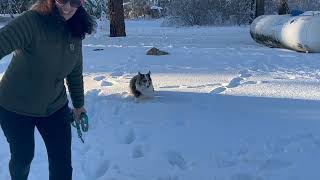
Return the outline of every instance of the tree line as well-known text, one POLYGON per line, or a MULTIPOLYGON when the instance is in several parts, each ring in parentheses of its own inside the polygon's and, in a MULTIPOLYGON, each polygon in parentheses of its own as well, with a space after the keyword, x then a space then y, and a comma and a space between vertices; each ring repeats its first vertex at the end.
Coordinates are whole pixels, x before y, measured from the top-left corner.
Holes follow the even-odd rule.
MULTIPOLYGON (((319 0, 85 0, 85 7, 89 13, 97 18, 104 18, 104 16, 110 20, 110 36, 126 36, 124 19, 129 18, 156 18, 165 17, 171 23, 189 26, 198 25, 223 25, 227 24, 232 25, 239 25, 251 23, 255 17, 265 14, 288 14, 291 10, 296 9, 301 11, 314 10, 320 10, 320 5, 319 0)), ((0 14, 18 14, 28 9, 29 6, 37 0, 0 0, 0 14)))

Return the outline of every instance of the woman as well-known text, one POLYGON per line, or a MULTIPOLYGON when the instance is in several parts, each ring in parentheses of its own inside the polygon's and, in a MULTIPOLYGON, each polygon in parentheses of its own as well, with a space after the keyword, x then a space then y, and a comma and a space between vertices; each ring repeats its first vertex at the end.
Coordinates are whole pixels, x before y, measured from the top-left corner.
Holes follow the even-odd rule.
POLYGON ((79 118, 80 114, 86 111, 84 107, 84 97, 82 68, 83 64, 82 59, 82 41, 86 34, 90 34, 93 30, 93 21, 83 8, 81 0, 39 0, 31 9, 13 20, 0 30, 0 59, 12 52, 14 52, 11 62, 6 71, 0 83, 0 124, 10 146, 11 157, 9 165, 9 169, 12 180, 27 180, 34 153, 35 144, 34 139, 34 129, 37 128, 43 139, 47 149, 49 165, 49 180, 72 180, 71 151, 71 131, 70 122, 71 118, 64 81, 66 79, 72 102, 75 119, 79 118))

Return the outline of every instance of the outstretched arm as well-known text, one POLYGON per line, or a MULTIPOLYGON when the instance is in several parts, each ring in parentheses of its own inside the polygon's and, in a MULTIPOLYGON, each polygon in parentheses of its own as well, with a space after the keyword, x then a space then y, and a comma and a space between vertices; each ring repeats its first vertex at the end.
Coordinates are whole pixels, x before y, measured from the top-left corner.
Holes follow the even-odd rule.
POLYGON ((34 37, 36 16, 37 16, 36 12, 30 11, 28 11, 15 18, 2 28, 0 30, 0 59, 1 59, 5 56, 18 49, 22 49, 26 47, 31 44, 34 37))

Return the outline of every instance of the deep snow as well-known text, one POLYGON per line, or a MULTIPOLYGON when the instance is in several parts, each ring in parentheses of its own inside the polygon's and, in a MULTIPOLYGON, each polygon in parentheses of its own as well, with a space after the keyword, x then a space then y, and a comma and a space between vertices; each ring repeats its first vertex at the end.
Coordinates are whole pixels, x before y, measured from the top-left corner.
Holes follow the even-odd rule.
MULTIPOLYGON (((91 128, 85 136, 85 144, 82 144, 73 129, 73 157, 74 179, 79 180, 306 180, 319 180, 318 164, 320 157, 320 111, 319 76, 320 54, 307 54, 281 49, 271 49, 257 44, 250 38, 249 27, 200 27, 182 28, 160 27, 161 21, 126 21, 128 37, 122 38, 108 38, 108 22, 99 23, 99 28, 96 34, 87 38, 83 43, 86 102, 91 128), (154 98, 137 101, 129 94, 128 85, 129 81, 138 71, 146 72, 151 69, 156 94, 154 98), (153 57, 144 55, 153 46, 169 52, 169 56, 153 57)), ((42 140, 36 132, 36 152, 29 178, 30 180, 47 179, 48 173, 46 152, 42 140)), ((0 179, 9 179, 7 164, 9 159, 9 149, 4 136, 0 132, 0 179)), ((0 63, 0 71, 4 72, 11 56, 7 56, 0 63)))

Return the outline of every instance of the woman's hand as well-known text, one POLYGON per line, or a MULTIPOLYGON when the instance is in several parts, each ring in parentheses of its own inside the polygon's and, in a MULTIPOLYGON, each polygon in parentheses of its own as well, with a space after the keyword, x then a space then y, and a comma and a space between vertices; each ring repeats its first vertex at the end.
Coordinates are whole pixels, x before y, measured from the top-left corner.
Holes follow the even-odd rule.
POLYGON ((72 117, 76 120, 79 120, 80 118, 81 113, 86 113, 87 112, 85 108, 83 107, 79 108, 74 108, 73 111, 73 116, 75 117, 72 117))

